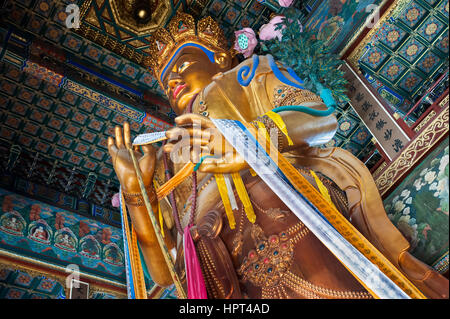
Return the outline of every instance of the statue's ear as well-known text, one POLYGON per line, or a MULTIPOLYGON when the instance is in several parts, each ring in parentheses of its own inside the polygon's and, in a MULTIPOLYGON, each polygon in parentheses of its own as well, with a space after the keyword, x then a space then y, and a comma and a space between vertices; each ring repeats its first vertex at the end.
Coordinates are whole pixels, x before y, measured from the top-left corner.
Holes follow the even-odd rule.
POLYGON ((214 58, 215 62, 218 66, 221 71, 225 71, 231 68, 232 63, 232 59, 231 55, 227 52, 217 52, 214 54, 214 58))

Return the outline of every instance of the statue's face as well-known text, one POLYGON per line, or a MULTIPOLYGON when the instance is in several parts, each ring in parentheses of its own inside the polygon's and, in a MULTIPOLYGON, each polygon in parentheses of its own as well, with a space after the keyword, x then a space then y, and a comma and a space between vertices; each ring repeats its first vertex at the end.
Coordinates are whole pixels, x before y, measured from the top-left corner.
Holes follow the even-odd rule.
POLYGON ((167 67, 165 74, 162 75, 161 81, 170 104, 177 114, 182 114, 187 107, 192 98, 211 82, 213 76, 219 72, 223 72, 224 70, 219 63, 212 62, 202 50, 196 47, 186 47, 176 54, 172 61, 167 67))

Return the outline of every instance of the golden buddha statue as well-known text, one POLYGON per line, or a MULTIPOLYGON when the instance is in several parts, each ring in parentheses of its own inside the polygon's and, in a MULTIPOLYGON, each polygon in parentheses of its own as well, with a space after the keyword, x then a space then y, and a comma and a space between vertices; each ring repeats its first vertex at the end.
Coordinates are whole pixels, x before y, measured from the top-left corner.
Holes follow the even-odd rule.
MULTIPOLYGON (((370 294, 315 236, 286 206, 234 151, 223 152, 219 150, 232 150, 209 118, 238 120, 249 123, 259 121, 277 133, 270 137, 279 150, 314 187, 325 186, 335 207, 428 298, 448 298, 448 280, 410 254, 408 242, 388 219, 380 196, 370 173, 361 161, 345 150, 338 148, 316 148, 331 139, 338 127, 335 115, 318 116, 292 111, 284 111, 279 113, 286 126, 288 136, 282 133, 266 113, 280 105, 303 105, 319 111, 328 109, 319 96, 291 85, 295 80, 281 64, 275 64, 279 72, 274 72, 274 62, 270 56, 254 56, 240 63, 224 45, 225 41, 218 24, 208 17, 196 23, 189 14, 177 13, 166 29, 161 28, 152 35, 152 53, 148 61, 177 115, 175 127, 166 132, 169 142, 157 151, 152 145, 142 146, 142 151, 134 149, 154 212, 158 209, 154 186, 164 184, 168 176, 176 173, 189 161, 198 163, 202 151, 213 152, 220 157, 205 159, 199 167, 196 178, 187 178, 174 191, 174 201, 162 200, 160 204, 164 217, 165 242, 168 248, 176 251, 176 265, 180 278, 185 282, 183 250, 180 233, 191 221, 195 225, 191 230, 196 245, 209 298, 371 298, 370 294), (235 227, 231 228, 227 221, 214 174, 240 173, 257 218, 253 224, 246 218, 242 202, 237 201, 235 227), (250 83, 243 83, 240 77, 245 67, 255 71, 250 83), (270 268, 258 266, 271 261, 275 255, 283 261, 270 268), (181 147, 188 148, 188 157, 177 156, 181 147)), ((126 122, 123 127, 115 127, 115 137, 108 140, 109 150, 149 273, 154 281, 163 288, 170 285, 172 281, 145 207, 134 200, 140 191, 133 164, 125 146, 131 144, 130 127, 126 122)))

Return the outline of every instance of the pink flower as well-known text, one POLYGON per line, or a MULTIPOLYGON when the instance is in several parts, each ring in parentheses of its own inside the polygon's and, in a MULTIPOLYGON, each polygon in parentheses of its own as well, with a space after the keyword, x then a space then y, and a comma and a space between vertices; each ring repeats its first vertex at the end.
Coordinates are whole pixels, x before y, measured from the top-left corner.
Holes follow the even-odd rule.
MULTIPOLYGON (((277 24, 283 22, 284 18, 284 16, 274 16, 269 22, 269 23, 262 25, 259 31, 259 38, 264 41, 273 39, 276 37, 281 41, 282 36, 281 29, 275 30, 277 26, 277 24)), ((285 26, 281 27, 285 29, 285 26)))
POLYGON ((111 202, 113 207, 118 207, 120 206, 119 193, 115 193, 112 197, 111 202))
POLYGON ((251 56, 255 48, 258 43, 255 33, 251 28, 244 28, 244 29, 236 31, 235 32, 235 38, 234 49, 238 51, 239 53, 243 54, 245 58, 247 58, 251 56))
MULTIPOLYGON (((283 23, 285 17, 283 16, 275 16, 270 20, 268 24, 266 24, 262 25, 259 31, 259 38, 264 41, 274 39, 276 36, 280 42, 282 38, 282 31, 285 27, 285 25, 283 25, 281 29, 275 30, 277 26, 277 24, 282 23, 283 23)), ((303 32, 303 27, 301 23, 297 19, 298 27, 298 32, 303 32)), ((288 23, 292 23, 292 19, 291 21, 289 18, 288 23)))
POLYGON ((279 5, 282 7, 288 7, 292 4, 293 0, 278 0, 279 5))

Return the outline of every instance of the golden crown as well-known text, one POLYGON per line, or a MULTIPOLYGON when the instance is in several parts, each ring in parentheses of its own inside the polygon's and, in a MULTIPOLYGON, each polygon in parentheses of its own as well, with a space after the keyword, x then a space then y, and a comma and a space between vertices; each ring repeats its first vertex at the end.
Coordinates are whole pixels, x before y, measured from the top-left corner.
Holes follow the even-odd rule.
POLYGON ((150 43, 149 54, 145 59, 146 65, 152 69, 159 81, 159 71, 168 63, 170 59, 180 46, 186 43, 194 43, 202 45, 213 52, 222 51, 228 51, 226 45, 227 41, 219 25, 210 17, 206 17, 198 21, 196 26, 193 16, 178 11, 168 24, 167 28, 160 28, 155 31, 149 39, 150 43))

